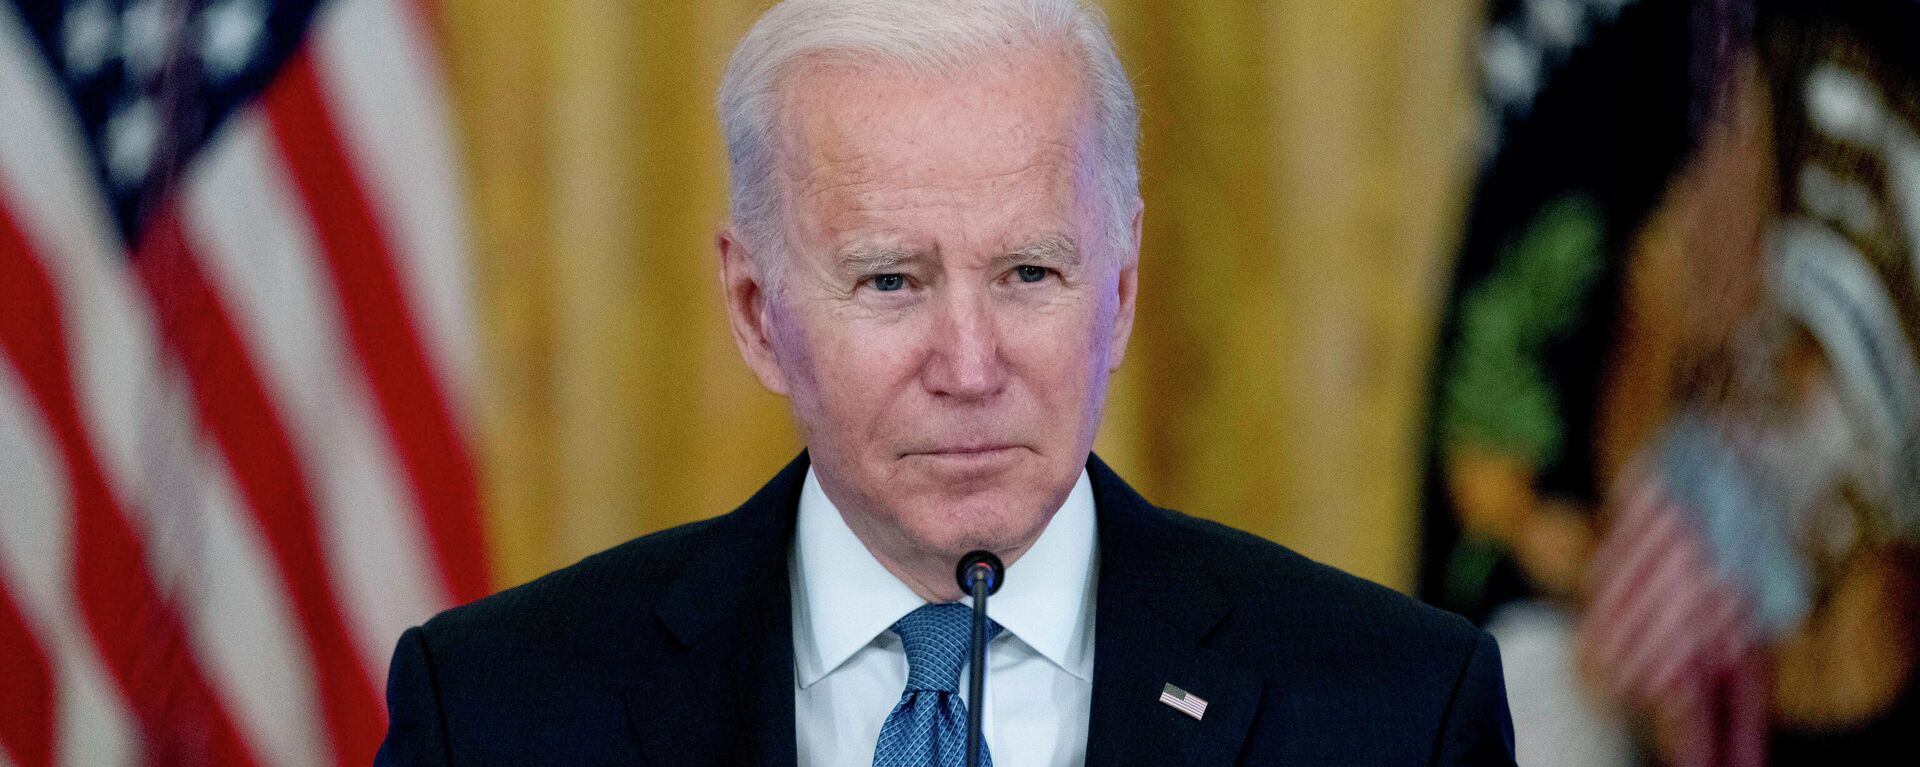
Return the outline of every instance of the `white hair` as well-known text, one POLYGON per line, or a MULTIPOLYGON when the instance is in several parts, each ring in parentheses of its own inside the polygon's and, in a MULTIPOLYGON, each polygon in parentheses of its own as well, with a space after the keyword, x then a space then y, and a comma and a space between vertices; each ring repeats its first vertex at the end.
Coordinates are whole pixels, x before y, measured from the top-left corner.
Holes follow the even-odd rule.
POLYGON ((1080 159, 1099 186, 1097 204, 1106 220, 1104 247, 1131 255, 1132 213, 1138 200, 1138 107, 1101 12, 1081 0, 785 0, 767 11, 734 49, 716 99, 730 164, 730 218, 767 280, 777 283, 780 270, 763 255, 783 243, 782 201, 776 180, 779 87, 790 66, 804 59, 828 56, 940 75, 963 73, 999 51, 1065 47, 1079 61, 1095 128, 1093 156, 1080 159))

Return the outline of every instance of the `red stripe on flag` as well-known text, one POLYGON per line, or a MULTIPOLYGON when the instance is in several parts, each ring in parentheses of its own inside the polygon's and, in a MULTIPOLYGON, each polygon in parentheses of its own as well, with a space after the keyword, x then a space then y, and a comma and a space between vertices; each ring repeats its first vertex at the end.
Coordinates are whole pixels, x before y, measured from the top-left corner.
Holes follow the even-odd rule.
POLYGON ((490 582, 474 468, 469 449, 455 427, 443 386, 430 363, 395 270, 393 252, 355 173, 323 99, 310 58, 304 52, 290 61, 264 98, 273 133, 310 216, 336 288, 353 350, 367 375, 389 437, 402 464, 449 592, 458 603, 486 595, 490 582))
POLYGON ((163 336, 189 373, 198 417, 221 447, 239 491, 263 532, 311 651, 321 706, 339 765, 369 763, 384 731, 383 710, 372 683, 356 660, 342 611, 333 591, 321 545, 309 484, 301 472, 278 411, 268 397, 238 329, 190 250, 173 206, 154 218, 134 264, 156 307, 163 336))
POLYGON ((1607 616, 1606 621, 1589 621, 1588 625, 1596 628, 1595 656, 1610 663, 1624 663, 1636 642, 1641 617, 1658 607, 1657 599, 1648 599, 1647 594, 1661 587, 1660 579, 1673 570, 1681 554, 1678 547, 1682 531, 1670 520, 1663 520, 1666 524, 1633 532, 1636 537, 1644 539, 1645 545, 1633 546, 1635 559, 1622 568, 1603 573, 1602 577, 1615 579, 1602 590, 1617 592, 1617 598, 1590 606, 1588 614, 1607 616))
POLYGON ((110 491, 84 427, 74 395, 60 307, 50 280, 10 217, 0 207, 0 350, 12 358, 60 450, 72 507, 76 597, 107 667, 120 687, 141 730, 146 764, 251 764, 256 763, 194 662, 181 619, 153 582, 145 548, 110 491))
POLYGON ((4 584, 0 581, 0 687, 6 688, 6 694, 0 696, 0 746, 13 763, 22 767, 44 767, 52 764, 53 722, 53 682, 47 655, 32 633, 4 584))
POLYGON ((1637 624, 1629 620, 1615 619, 1638 643, 1623 658, 1621 672, 1632 688, 1650 692, 1673 666, 1690 661, 1718 635, 1705 632, 1723 630, 1733 619, 1738 606, 1722 600, 1712 582, 1711 565, 1690 535, 1674 541, 1669 561, 1676 565, 1658 580, 1647 584, 1645 591, 1650 597, 1637 601, 1638 614, 1646 616, 1650 621, 1637 624))
POLYGON ((1668 545, 1677 531, 1676 523, 1668 516, 1655 514, 1655 509, 1662 499, 1654 490, 1649 489, 1636 495, 1611 521, 1607 528, 1611 531, 1632 531, 1631 535, 1609 534, 1596 552, 1588 580, 1592 595, 1588 609, 1611 611, 1630 600, 1645 577, 1645 571, 1653 566, 1668 549, 1668 545))
POLYGON ((1648 707, 1670 724, 1666 753, 1678 767, 1764 764, 1766 699, 1763 659, 1745 594, 1714 569, 1713 555, 1701 533, 1688 522, 1690 516, 1645 467, 1625 475, 1617 497, 1627 499, 1596 552, 1589 576, 1594 595, 1580 628, 1583 648, 1607 688, 1630 704, 1648 707))

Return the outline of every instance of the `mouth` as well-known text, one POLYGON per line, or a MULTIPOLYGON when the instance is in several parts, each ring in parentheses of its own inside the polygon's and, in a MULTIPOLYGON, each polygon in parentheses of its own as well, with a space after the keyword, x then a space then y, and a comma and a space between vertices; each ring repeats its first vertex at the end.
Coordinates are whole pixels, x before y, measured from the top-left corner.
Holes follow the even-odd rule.
POLYGON ((1031 451, 1022 445, 1007 443, 976 443, 956 445, 946 445, 921 449, 906 453, 902 457, 934 480, 951 490, 1006 477, 1024 463, 1031 451))
POLYGON ((906 454, 905 458, 918 460, 941 474, 971 476, 984 472, 996 473, 1009 468, 1018 463, 1026 448, 1015 444, 992 443, 945 446, 914 451, 906 454))
POLYGON ((962 459, 976 457, 992 457, 998 454, 1009 453, 1020 448, 1020 445, 1001 443, 983 443, 966 445, 945 446, 908 452, 908 456, 946 457, 962 459))
POLYGON ((1018 445, 1008 444, 980 444, 976 445, 953 446, 931 449, 917 452, 924 455, 954 455, 959 456, 988 454, 1001 451, 1010 451, 1018 448, 1018 445))

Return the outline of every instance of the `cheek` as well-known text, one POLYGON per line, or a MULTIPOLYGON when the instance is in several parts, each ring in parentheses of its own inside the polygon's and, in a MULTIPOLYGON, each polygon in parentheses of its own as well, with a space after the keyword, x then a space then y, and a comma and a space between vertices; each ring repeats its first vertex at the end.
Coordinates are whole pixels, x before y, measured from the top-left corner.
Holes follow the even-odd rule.
POLYGON ((1005 352, 1009 360, 1029 383, 1036 396, 1057 406, 1048 408, 1048 412, 1061 417, 1078 417, 1080 400, 1088 396, 1091 387, 1096 384, 1108 344, 1097 311, 1076 311, 1040 316, 1024 316, 1006 323, 1005 352))
POLYGON ((866 431, 865 425, 885 417, 903 389, 912 383, 923 339, 906 322, 878 325, 827 317, 807 327, 810 394, 832 427, 845 431, 866 431))

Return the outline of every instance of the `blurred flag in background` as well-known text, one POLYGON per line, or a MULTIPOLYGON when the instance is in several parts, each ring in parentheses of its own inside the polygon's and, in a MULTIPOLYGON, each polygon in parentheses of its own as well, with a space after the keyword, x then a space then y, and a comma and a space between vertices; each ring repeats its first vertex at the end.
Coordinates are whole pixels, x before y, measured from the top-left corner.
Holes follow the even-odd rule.
POLYGON ((1920 742, 1920 333, 1920 53, 1920 2, 1909 0, 1496 0, 1482 54, 1486 164, 1474 195, 1438 353, 1427 492, 1425 597, 1483 622, 1501 643, 1523 765, 1906 764, 1920 742))
POLYGON ((490 590, 466 417, 475 364, 460 191, 428 8, 407 0, 73 0, 0 1, 0 663, 0 764, 367 764, 384 730, 381 694, 391 643, 404 627, 490 590))

